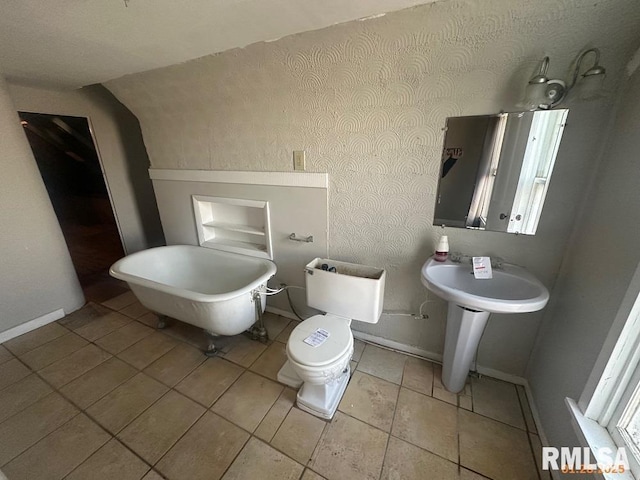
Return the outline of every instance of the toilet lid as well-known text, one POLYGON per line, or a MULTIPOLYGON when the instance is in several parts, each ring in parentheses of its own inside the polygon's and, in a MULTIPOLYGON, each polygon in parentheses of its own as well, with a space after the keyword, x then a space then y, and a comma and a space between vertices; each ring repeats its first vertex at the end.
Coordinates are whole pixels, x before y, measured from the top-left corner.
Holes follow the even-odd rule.
POLYGON ((353 345, 353 337, 350 328, 350 323, 347 319, 329 314, 312 316, 299 324, 291 333, 287 345, 287 353, 293 361, 308 366, 322 366, 336 361, 348 351, 353 345), (319 328, 329 331, 329 337, 320 345, 314 347, 303 341, 312 334, 319 328))

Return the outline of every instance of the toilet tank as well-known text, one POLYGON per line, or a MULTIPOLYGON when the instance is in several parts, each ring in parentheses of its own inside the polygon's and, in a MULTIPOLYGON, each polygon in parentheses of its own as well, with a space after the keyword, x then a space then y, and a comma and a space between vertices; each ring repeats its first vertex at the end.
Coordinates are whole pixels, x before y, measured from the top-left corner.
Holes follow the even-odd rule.
POLYGON ((319 310, 339 316, 369 323, 377 323, 383 311, 383 302, 386 272, 379 268, 327 259, 317 258, 305 266, 306 297, 308 305, 319 310))

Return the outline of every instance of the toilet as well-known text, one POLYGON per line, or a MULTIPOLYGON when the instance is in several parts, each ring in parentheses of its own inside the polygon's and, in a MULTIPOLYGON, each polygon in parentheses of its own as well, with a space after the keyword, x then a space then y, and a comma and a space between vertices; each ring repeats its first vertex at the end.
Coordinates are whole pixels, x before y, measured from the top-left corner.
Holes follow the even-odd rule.
POLYGON ((278 381, 297 389, 297 404, 300 409, 322 418, 331 420, 343 395, 350 377, 350 362, 354 349, 354 341, 350 326, 352 319, 369 323, 377 323, 382 313, 386 272, 378 268, 327 259, 316 258, 305 267, 306 298, 309 306, 327 313, 312 316, 300 323, 291 333, 286 347, 287 361, 278 373, 278 381))

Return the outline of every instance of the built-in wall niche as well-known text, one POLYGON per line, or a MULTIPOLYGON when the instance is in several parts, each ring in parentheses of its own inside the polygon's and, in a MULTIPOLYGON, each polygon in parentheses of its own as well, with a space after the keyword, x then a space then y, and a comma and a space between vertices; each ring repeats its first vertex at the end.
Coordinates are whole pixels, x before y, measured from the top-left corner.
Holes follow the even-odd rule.
POLYGON ((197 232, 200 246, 263 258, 273 259, 271 242, 269 214, 269 202, 265 201, 192 195, 197 232))

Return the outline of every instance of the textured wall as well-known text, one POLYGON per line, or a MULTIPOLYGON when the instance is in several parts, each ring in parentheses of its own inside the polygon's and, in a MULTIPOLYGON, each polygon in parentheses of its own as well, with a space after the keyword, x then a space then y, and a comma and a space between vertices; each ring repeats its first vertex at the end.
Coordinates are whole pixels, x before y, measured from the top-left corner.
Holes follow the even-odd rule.
POLYGON ((148 174, 149 160, 142 140, 139 123, 135 117, 102 86, 96 85, 72 91, 57 91, 10 84, 9 89, 15 108, 20 111, 89 117, 96 145, 104 172, 121 235, 125 252, 132 253, 146 248, 165 244, 152 186, 148 174))
POLYGON ((530 365, 529 376, 534 397, 541 413, 547 435, 558 444, 569 445, 575 438, 569 424, 564 398, 568 396, 578 401, 636 269, 640 268, 640 169, 638 165, 640 142, 638 131, 640 124, 640 70, 631 78, 622 95, 611 138, 597 174, 594 188, 575 238, 574 247, 567 257, 557 283, 530 365))
POLYGON ((9 95, 6 83, 0 74, 0 163, 2 170, 0 177, 0 267, 0 332, 62 308, 68 314, 84 304, 84 298, 56 217, 34 158, 9 95))
MULTIPOLYGON (((291 150, 306 149, 308 170, 330 173, 329 226, 329 253, 336 258, 375 265, 388 269, 385 309, 415 311, 427 295, 419 280, 419 268, 431 252, 441 231, 432 225, 444 121, 447 116, 493 113, 514 108, 529 77, 544 53, 552 56, 550 74, 565 77, 570 62, 585 45, 599 45, 609 73, 607 88, 615 90, 622 66, 638 43, 635 35, 640 17, 640 2, 617 0, 596 3, 579 0, 450 0, 398 12, 373 20, 349 23, 227 52, 178 65, 112 81, 106 85, 139 118, 153 168, 264 170, 292 170, 291 150)), ((498 255, 528 267, 552 288, 576 210, 581 201, 588 174, 595 164, 602 130, 610 109, 610 97, 597 102, 571 105, 572 109, 537 236, 531 237, 447 229, 452 249, 472 254, 498 255)), ((524 371, 542 314, 493 316, 480 347, 479 364, 521 376, 524 371)), ((430 294, 429 320, 414 320, 409 317, 383 317, 377 326, 357 324, 353 327, 434 353, 442 350, 446 306, 430 294)))

